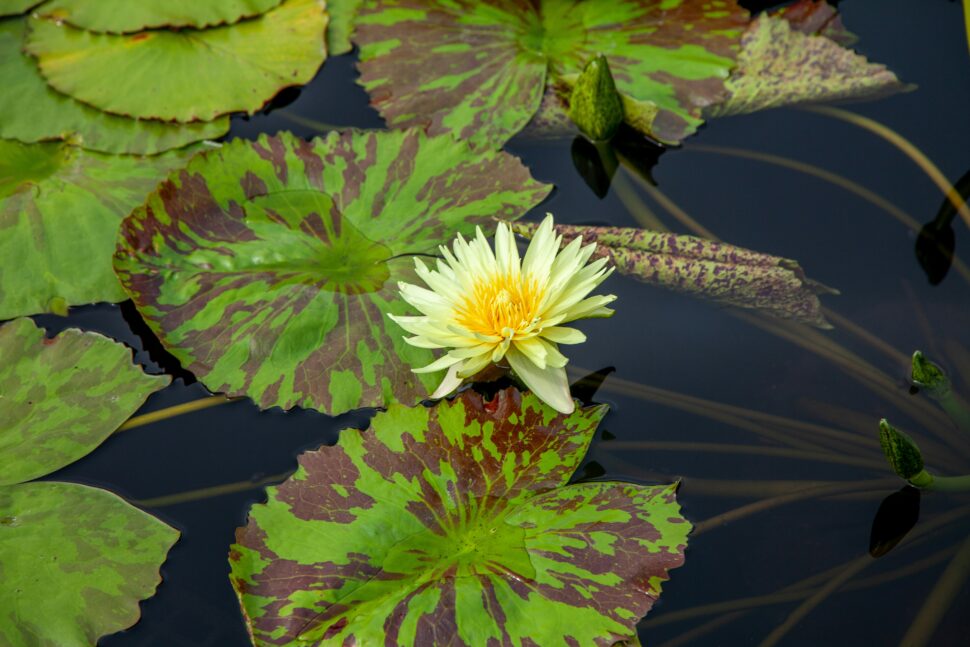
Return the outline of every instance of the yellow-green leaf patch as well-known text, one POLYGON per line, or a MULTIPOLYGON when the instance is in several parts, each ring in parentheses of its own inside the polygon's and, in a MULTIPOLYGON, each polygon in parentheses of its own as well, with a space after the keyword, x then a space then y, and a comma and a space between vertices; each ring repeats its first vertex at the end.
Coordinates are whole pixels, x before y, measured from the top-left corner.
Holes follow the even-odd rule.
POLYGON ((518 159, 505 153, 475 152, 449 136, 431 138, 416 130, 385 132, 336 132, 308 142, 287 133, 253 142, 236 141, 192 160, 186 169, 174 173, 122 225, 115 262, 116 272, 144 318, 168 349, 211 390, 252 397, 260 407, 307 407, 334 414, 361 407, 383 406, 395 400, 414 404, 432 391, 441 375, 414 375, 410 369, 432 362, 432 352, 405 344, 403 331, 386 316, 407 314, 408 306, 397 295, 397 281, 414 281, 412 254, 433 254, 458 233, 472 234, 476 224, 491 225, 493 215, 515 220, 546 197, 551 187, 534 181, 518 159))
POLYGON ((42 6, 40 13, 45 16, 68 23, 82 29, 96 32, 131 33, 151 28, 170 27, 183 27, 201 28, 234 23, 242 19, 260 15, 278 6, 282 0, 95 0, 51 0, 42 6))
POLYGON ((254 506, 230 553, 231 577, 256 645, 609 645, 635 636, 635 625, 657 598, 669 570, 681 565, 690 526, 680 514, 673 486, 645 486, 614 482, 567 484, 580 464, 606 408, 579 409, 565 417, 532 396, 508 388, 489 402, 471 390, 431 408, 394 406, 374 417, 370 431, 344 430, 337 445, 305 453, 295 474, 280 486, 269 489, 267 503, 254 506))
POLYGON ((150 120, 139 120, 102 112, 51 89, 38 71, 36 61, 22 51, 26 29, 26 19, 19 18, 0 21, 0 85, 4 90, 0 95, 0 137, 28 142, 60 139, 87 149, 111 153, 152 154, 183 146, 199 140, 219 138, 229 129, 229 117, 221 117, 213 121, 182 124, 150 120))
POLYGON ((105 111, 133 117, 180 121, 207 121, 231 112, 254 113, 284 87, 304 84, 311 80, 326 59, 325 36, 327 17, 323 0, 286 0, 280 6, 257 17, 237 24, 207 29, 149 30, 126 36, 88 32, 50 18, 32 17, 25 49, 36 58, 42 75, 54 89, 105 111))
POLYGON ((99 334, 69 328, 50 340, 29 318, 21 318, 0 326, 0 460, 3 466, 0 476, 0 485, 14 484, 46 475, 79 459, 99 445, 144 402, 148 395, 165 387, 171 380, 166 376, 149 376, 133 363, 131 350, 99 334))
POLYGON ((91 647, 103 636, 132 626, 139 619, 139 600, 152 596, 160 580, 159 567, 172 545, 177 541, 179 533, 155 518, 135 508, 107 491, 72 483, 38 482, 0 487, 0 644, 12 647, 32 647, 40 645, 63 647, 91 647))
POLYGON ((184 164, 197 148, 183 149, 151 157, 105 155, 58 143, 25 144, 7 140, 0 140, 0 284, 0 320, 26 315, 48 312, 64 313, 68 306, 104 301, 117 302, 126 299, 125 294, 113 273, 111 262, 117 230, 122 218, 144 201, 145 197, 168 172, 184 164))

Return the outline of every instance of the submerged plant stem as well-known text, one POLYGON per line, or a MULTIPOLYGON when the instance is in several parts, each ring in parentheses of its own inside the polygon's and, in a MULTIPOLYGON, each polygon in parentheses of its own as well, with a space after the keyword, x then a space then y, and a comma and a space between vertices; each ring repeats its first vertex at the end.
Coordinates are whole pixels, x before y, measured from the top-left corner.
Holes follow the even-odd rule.
POLYGON ((954 599, 961 590, 970 575, 970 538, 967 538, 960 546, 956 554, 947 566, 930 593, 925 599, 913 622, 900 642, 900 647, 920 647, 931 644, 932 637, 939 623, 951 606, 954 599))
POLYGON ((831 579, 816 591, 794 610, 789 615, 782 624, 777 627, 760 643, 758 647, 773 647, 796 625, 827 598, 860 572, 875 561, 871 556, 866 555, 853 561, 836 576, 831 579))
POLYGON ((223 404, 237 400, 239 398, 231 399, 221 395, 213 395, 177 405, 170 406, 153 412, 132 417, 118 428, 115 433, 117 433, 172 418, 181 415, 223 404))
POLYGON ((795 502, 809 499, 837 494, 865 491, 876 491, 883 490, 898 484, 897 479, 874 479, 862 481, 850 481, 827 484, 764 499, 733 509, 696 524, 692 533, 692 537, 696 537, 708 531, 749 516, 768 510, 795 502))
POLYGON ((751 445, 738 445, 726 443, 707 443, 664 441, 622 441, 611 443, 610 448, 620 450, 665 451, 696 452, 710 452, 714 453, 760 455, 857 466, 885 471, 885 462, 879 460, 843 455, 832 452, 812 452, 789 448, 751 445))
POLYGON ((628 211, 642 228, 654 231, 669 231, 659 218, 636 193, 624 173, 617 173, 612 180, 612 187, 617 197, 628 211))
POLYGON ((293 471, 292 470, 255 480, 247 480, 203 488, 145 499, 133 500, 132 503, 141 507, 163 507, 183 503, 196 501, 258 488, 279 483, 286 479, 293 471))
POLYGON ((881 123, 872 119, 843 109, 830 106, 815 105, 800 107, 801 109, 841 120, 870 131, 884 139, 896 147, 905 154, 924 171, 929 178, 937 185, 963 219, 966 225, 970 228, 970 208, 957 191, 936 165, 918 148, 898 133, 881 123))

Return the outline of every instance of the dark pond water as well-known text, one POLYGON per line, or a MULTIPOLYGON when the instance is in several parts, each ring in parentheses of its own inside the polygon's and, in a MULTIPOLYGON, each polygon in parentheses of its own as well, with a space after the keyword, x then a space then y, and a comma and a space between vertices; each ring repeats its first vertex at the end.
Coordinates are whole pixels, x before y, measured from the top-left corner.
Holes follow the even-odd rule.
MULTIPOLYGON (((664 153, 652 173, 662 195, 727 242, 800 260, 810 276, 842 291, 825 299, 836 329, 820 332, 797 326, 768 331, 726 309, 614 276, 606 288, 618 295, 615 318, 583 325, 591 340, 572 351, 572 364, 590 370, 616 368, 595 397, 613 408, 583 474, 588 477, 665 481, 683 478, 680 498, 687 516, 702 529, 692 537, 685 567, 675 570, 661 601, 641 625, 641 637, 651 645, 755 645, 799 616, 778 645, 899 645, 970 529, 970 495, 897 496, 906 503, 880 525, 880 538, 919 507, 919 522, 902 543, 878 560, 869 557, 870 536, 879 502, 899 488, 879 454, 876 423, 883 415, 925 442, 949 432, 925 415, 925 398, 908 390, 906 356, 919 347, 948 368, 960 393, 970 394, 970 279, 952 269, 940 285, 930 285, 914 254, 915 231, 875 204, 829 181, 791 168, 742 156, 751 151, 817 167, 865 187, 919 223, 931 220, 943 201, 940 191, 910 159, 871 133, 828 116, 797 110, 780 110, 712 122, 682 149, 664 153), (764 434, 803 435, 808 424, 867 439, 823 461, 812 455, 779 456, 764 434), (706 520, 766 498, 773 505, 718 525, 706 520), (844 493, 781 495, 836 481, 848 485, 844 493)), ((334 441, 340 428, 367 425, 367 413, 332 418, 306 411, 259 411, 249 402, 233 402, 117 434, 91 455, 51 477, 98 485, 120 493, 180 529, 184 535, 163 566, 164 581, 134 629, 103 639, 104 647, 193 645, 231 647, 249 644, 227 574, 226 551, 250 504, 264 497, 259 481, 292 470, 298 452, 334 441), (174 498, 165 497, 229 484, 225 492, 174 498)), ((970 66, 960 4, 943 0, 848 0, 840 4, 847 26, 861 37, 856 49, 920 86, 919 91, 849 108, 903 133, 954 181, 970 169, 970 66)), ((603 200, 594 195, 573 168, 569 141, 515 141, 510 145, 540 180, 557 184, 557 191, 534 215, 551 210, 560 222, 638 225, 621 196, 642 202, 675 232, 690 231, 627 176, 603 200)), ((234 121, 233 136, 244 137, 287 129, 309 136, 318 132, 307 120, 342 126, 377 127, 383 125, 356 84, 352 57, 330 59, 317 79, 290 103, 258 117, 234 121)), ((52 332, 71 326, 104 332, 139 349, 137 360, 158 371, 158 346, 143 330, 132 307, 99 306, 75 308, 69 318, 37 317, 52 332)), ((967 644, 970 586, 960 585, 931 642, 938 646, 967 644)), ((947 451, 925 452, 929 465, 942 473, 970 473, 970 441, 960 437, 947 451)), ((145 413, 207 395, 203 386, 179 380, 145 404, 145 413)), ((957 221, 957 252, 970 261, 970 233, 957 221)))

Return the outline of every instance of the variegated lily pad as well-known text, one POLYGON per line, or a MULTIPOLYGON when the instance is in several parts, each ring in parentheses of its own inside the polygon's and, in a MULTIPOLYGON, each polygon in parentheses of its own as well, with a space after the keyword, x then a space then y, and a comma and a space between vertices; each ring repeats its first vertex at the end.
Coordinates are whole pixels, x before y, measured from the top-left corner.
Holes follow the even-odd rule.
POLYGON ((0 644, 16 647, 47 645, 62 647, 90 647, 102 636, 127 628, 139 620, 139 600, 152 596, 160 580, 159 567, 180 533, 106 491, 72 483, 38 482, 0 487, 0 644))
POLYGON ((22 51, 26 29, 26 19, 0 20, 0 85, 4 90, 0 95, 0 137, 27 142, 35 142, 60 139, 87 149, 111 153, 154 154, 201 140, 218 138, 229 130, 229 117, 221 117, 213 121, 186 124, 134 119, 106 113, 86 105, 51 89, 40 74, 35 61, 22 51))
POLYGON ((520 130, 542 109, 541 120, 554 121, 562 116, 571 78, 579 74, 588 60, 602 53, 608 58, 618 89, 633 101, 655 105, 650 123, 639 123, 652 137, 675 142, 693 131, 701 122, 701 110, 728 96, 723 84, 734 64, 737 46, 749 16, 734 0, 587 0, 579 3, 556 0, 367 0, 359 12, 354 39, 361 48, 360 80, 371 96, 372 103, 392 126, 426 125, 431 133, 452 132, 481 146, 498 147, 520 130))
MULTIPOLYGON (((808 278, 797 261, 693 236, 631 228, 555 225, 565 245, 577 238, 598 245, 594 256, 607 257, 618 272, 656 286, 736 307, 758 310, 777 318, 794 320, 821 328, 831 328, 822 311, 818 294, 839 294, 836 290, 808 278)), ((538 227, 537 223, 521 222, 512 224, 513 231, 530 239, 538 227)))
POLYGON ((822 35, 807 34, 792 27, 784 17, 761 15, 754 21, 742 40, 737 69, 726 84, 731 94, 727 100, 704 111, 707 117, 725 116, 802 103, 871 98, 888 95, 908 88, 885 65, 869 63, 866 58, 822 35))
POLYGON ((32 17, 25 49, 36 58, 42 75, 54 89, 105 111, 133 117, 180 121, 207 121, 232 111, 255 112, 284 87, 304 84, 311 80, 326 58, 324 38, 327 22, 324 0, 286 0, 280 6, 260 16, 238 24, 202 30, 150 30, 131 35, 111 35, 85 31, 51 18, 32 17))
POLYGON ((0 326, 0 564, 0 644, 17 647, 39 645, 82 647, 95 644, 100 636, 130 627, 139 617, 138 601, 152 595, 160 579, 159 567, 180 533, 105 491, 71 483, 20 482, 46 475, 80 458, 96 447, 153 392, 168 384, 169 377, 149 376, 132 364, 131 350, 98 334, 67 330, 51 340, 29 319, 19 319, 0 326))
POLYGON ((644 486, 614 482, 567 484, 585 454, 606 407, 580 409, 564 417, 531 395, 508 389, 489 402, 470 390, 433 408, 393 406, 374 417, 371 431, 344 430, 337 445, 302 455, 297 472, 281 486, 269 489, 267 503, 252 507, 247 527, 240 529, 230 555, 232 579, 256 645, 612 645, 635 635, 635 624, 651 608, 670 569, 680 566, 690 526, 679 513, 674 486, 644 486))
POLYGON ((48 312, 66 313, 68 306, 104 301, 115 302, 125 300, 125 294, 113 272, 111 262, 117 230, 122 218, 142 202, 150 191, 169 171, 183 164, 198 148, 183 149, 152 157, 105 155, 58 143, 25 144, 0 139, 0 312, 0 320, 26 315, 48 312))
POLYGON ((26 317, 0 326, 0 463, 0 486, 22 482, 48 474, 81 458, 103 442, 114 430, 142 405, 148 395, 165 387, 171 379, 166 376, 149 376, 133 364, 131 349, 98 334, 70 328, 52 339, 45 339, 44 331, 26 317))
POLYGON ((489 224, 493 215, 516 219, 541 201, 552 187, 535 182, 517 158, 504 153, 475 153, 450 137, 429 138, 417 130, 386 132, 350 131, 307 142, 287 134, 251 142, 233 141, 219 150, 195 158, 187 168, 172 175, 123 223, 115 263, 116 271, 140 312, 168 349, 211 390, 252 397, 262 407, 308 407, 334 414, 361 407, 383 406, 396 399, 410 404, 422 400, 440 380, 441 375, 414 375, 410 369, 432 362, 432 352, 405 344, 403 331, 385 315, 408 315, 408 306, 397 296, 397 280, 414 281, 412 254, 434 253, 459 232, 470 234, 477 224, 489 224))
POLYGON ((41 14, 93 32, 131 33, 151 28, 168 27, 186 27, 201 28, 234 23, 242 19, 260 15, 278 6, 282 0, 138 0, 134 2, 130 0, 50 0, 41 9, 41 14))

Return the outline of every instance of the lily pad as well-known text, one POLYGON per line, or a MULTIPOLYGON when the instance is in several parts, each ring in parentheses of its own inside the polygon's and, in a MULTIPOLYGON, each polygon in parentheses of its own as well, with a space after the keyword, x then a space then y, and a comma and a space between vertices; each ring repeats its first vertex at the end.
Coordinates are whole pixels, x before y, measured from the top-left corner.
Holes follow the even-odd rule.
POLYGON ((327 0, 327 9, 330 19, 327 29, 327 46, 329 55, 338 55, 350 52, 353 46, 351 41, 357 12, 363 0, 327 0))
POLYGON ((846 29, 837 8, 831 5, 825 0, 797 0, 789 5, 771 10, 770 15, 784 18, 792 28, 803 33, 822 35, 844 46, 849 46, 856 42, 859 38, 846 29))
POLYGON ((0 592, 0 643, 14 647, 54 645, 61 647, 87 647, 96 643, 99 637, 130 627, 139 617, 138 601, 152 595, 160 580, 159 567, 180 533, 153 517, 133 507, 109 492, 72 483, 39 482, 0 487, 0 573, 4 574, 0 592))
POLYGON ((701 109, 727 98, 724 82, 733 66, 737 47, 749 16, 734 0, 588 0, 580 3, 549 0, 526 2, 451 0, 367 0, 357 16, 355 40, 360 47, 360 81, 371 95, 371 101, 391 126, 423 125, 432 133, 451 132, 482 147, 498 147, 524 127, 543 106, 542 120, 553 121, 566 109, 563 97, 588 61, 601 53, 607 57, 619 91, 635 101, 655 104, 656 110, 648 135, 674 142, 692 132, 701 122, 701 109))
POLYGON ((0 86, 5 89, 0 95, 0 137, 27 142, 35 142, 60 139, 87 149, 111 153, 154 154, 201 140, 218 138, 229 130, 229 117, 220 117, 214 121, 185 124, 135 119, 109 114, 93 108, 51 89, 39 72, 35 61, 21 51, 26 31, 26 22, 23 18, 0 21, 0 86))
POLYGON ((673 486, 645 486, 614 482, 567 484, 584 456, 606 407, 579 409, 565 417, 531 396, 508 388, 489 402, 470 390, 433 408, 393 406, 373 419, 371 431, 344 430, 337 445, 305 453, 295 474, 280 486, 268 489, 268 503, 254 506, 230 553, 231 577, 256 645, 611 645, 635 635, 635 625, 657 598, 668 570, 681 565, 690 525, 680 515, 673 486))
MULTIPOLYGON (((823 315, 818 294, 838 294, 838 291, 807 278, 797 261, 692 236, 630 228, 555 225, 556 230, 563 236, 563 246, 577 237, 598 246, 594 257, 608 257, 618 272, 650 284, 740 308, 756 309, 778 318, 790 319, 822 328, 832 328, 823 315)), ((538 223, 520 222, 510 225, 515 232, 530 239, 538 227, 538 223)))
POLYGON ((42 0, 0 0, 0 17, 5 16, 20 15, 44 1, 42 0))
POLYGON ((410 370, 432 362, 431 351, 406 345, 403 332, 386 314, 408 315, 409 306, 397 295, 397 281, 415 281, 412 254, 433 254, 459 232, 470 234, 478 224, 489 225, 493 214, 515 219, 543 200, 552 187, 534 181, 518 159, 505 153, 475 152, 450 137, 429 138, 417 130, 386 132, 347 131, 307 142, 287 133, 255 142, 233 141, 221 149, 198 157, 168 179, 123 223, 115 263, 116 271, 145 320, 170 352, 211 390, 249 396, 261 407, 308 407, 335 414, 361 407, 383 406, 396 399, 410 404, 421 400, 440 382, 441 374, 414 375, 410 370))
POLYGON ((42 75, 54 89, 107 112, 142 118, 180 121, 211 120, 223 114, 238 111, 253 113, 284 87, 304 84, 311 80, 327 56, 324 40, 327 18, 323 0, 286 0, 282 5, 254 19, 233 25, 201 30, 150 30, 131 35, 99 34, 82 30, 49 18, 32 17, 25 50, 36 58, 42 75))
POLYGON ((98 334, 69 328, 52 339, 45 339, 44 331, 26 317, 0 326, 0 421, 0 458, 4 466, 0 476, 0 486, 22 482, 48 474, 77 460, 94 449, 143 404, 148 395, 165 387, 171 379, 166 376, 150 376, 133 364, 131 349, 98 334))
POLYGON ((242 19, 260 15, 278 6, 282 0, 138 0, 134 3, 130 0, 52 0, 44 5, 41 10, 42 15, 71 24, 76 27, 94 32, 131 33, 150 28, 169 27, 183 27, 202 28, 234 23, 242 19))
POLYGON ((111 261, 117 229, 122 218, 144 201, 145 197, 168 172, 182 165, 198 148, 183 149, 152 157, 116 156, 99 154, 59 143, 24 144, 0 139, 0 259, 0 320, 26 315, 48 312, 66 313, 67 306, 103 301, 116 302, 124 300, 126 296, 112 270, 111 261))
POLYGON ((802 103, 871 98, 892 94, 908 88, 884 65, 871 63, 864 57, 821 35, 810 35, 793 28, 786 19, 762 14, 754 21, 742 40, 737 69, 726 83, 732 95, 724 102, 705 111, 707 118, 754 112, 758 110, 802 103))

